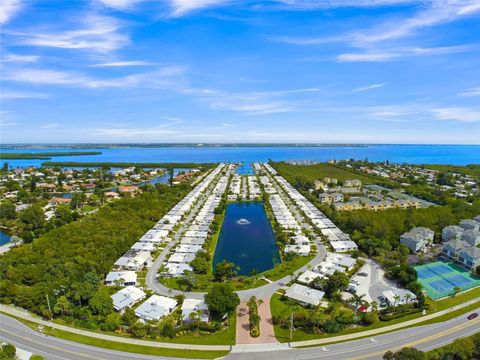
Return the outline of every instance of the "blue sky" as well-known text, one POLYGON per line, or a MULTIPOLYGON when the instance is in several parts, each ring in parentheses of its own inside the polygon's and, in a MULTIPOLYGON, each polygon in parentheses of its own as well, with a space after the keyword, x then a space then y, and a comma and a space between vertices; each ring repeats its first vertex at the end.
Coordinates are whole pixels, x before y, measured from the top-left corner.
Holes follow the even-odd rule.
POLYGON ((480 0, 290 0, 251 1, 247 0, 87 0, 83 1, 3 0, 0 12, 2 46, 1 59, 1 143, 30 142, 193 142, 197 143, 220 142, 429 143, 480 144, 480 0))

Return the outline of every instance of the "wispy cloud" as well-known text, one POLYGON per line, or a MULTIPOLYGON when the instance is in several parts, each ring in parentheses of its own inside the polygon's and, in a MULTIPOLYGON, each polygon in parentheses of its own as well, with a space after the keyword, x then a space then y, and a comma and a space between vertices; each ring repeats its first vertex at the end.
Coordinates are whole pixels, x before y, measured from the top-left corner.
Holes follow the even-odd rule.
POLYGON ((235 125, 230 123, 222 123, 221 126, 225 128, 228 128, 235 127, 235 125))
POLYGON ((0 24, 5 24, 7 23, 21 10, 22 6, 22 2, 19 0, 3 0, 1 5, 0 8, 0 24))
POLYGON ((356 93, 363 92, 379 88, 383 87, 387 84, 385 83, 375 83, 377 84, 373 84, 366 86, 357 88, 352 90, 351 93, 356 93))
POLYGON ((155 88, 173 86, 179 81, 177 76, 182 74, 185 69, 178 66, 172 66, 163 68, 152 72, 136 74, 115 78, 105 78, 103 79, 95 78, 79 73, 58 71, 42 69, 25 69, 7 72, 3 76, 4 80, 34 84, 71 86, 91 88, 128 87, 142 87, 155 88))
POLYGON ((44 129, 51 129, 59 127, 60 124, 56 123, 47 123, 49 124, 42 125, 41 128, 44 129))
POLYGON ((35 55, 24 55, 16 54, 8 53, 10 54, 5 54, 1 57, 1 61, 3 62, 22 63, 36 62, 39 58, 39 56, 35 55))
POLYGON ((206 103, 213 109, 218 109, 229 110, 244 113, 248 115, 258 115, 289 112, 294 109, 293 103, 288 97, 308 93, 316 93, 322 90, 317 88, 300 88, 302 89, 279 90, 261 91, 244 93, 240 93, 221 91, 210 89, 184 89, 182 92, 196 96, 199 101, 206 103))
POLYGON ((19 124, 14 121, 15 119, 15 117, 12 111, 6 110, 0 110, 0 126, 4 127, 9 126, 15 126, 19 124))
POLYGON ((0 95, 3 100, 24 99, 44 99, 49 97, 49 95, 44 93, 30 92, 24 92, 5 90, 0 91, 0 95))
POLYGON ((116 61, 114 62, 102 63, 91 65, 89 66, 92 67, 123 67, 142 66, 148 66, 153 65, 152 63, 144 61, 116 61))
POLYGON ((478 0, 431 0, 425 3, 421 10, 417 12, 412 16, 404 19, 397 19, 397 21, 390 21, 366 31, 356 33, 354 41, 360 45, 380 42, 407 37, 419 30, 455 21, 464 16, 470 15, 480 10, 478 4, 478 0))
POLYGON ((463 122, 480 122, 480 112, 479 110, 462 107, 448 107, 446 108, 437 108, 432 110, 435 117, 440 120, 449 120, 463 122))
POLYGON ((123 24, 117 19, 112 17, 94 14, 91 14, 84 17, 79 21, 81 25, 79 29, 64 31, 53 30, 48 32, 35 30, 27 32, 10 32, 10 34, 19 38, 20 44, 32 46, 72 49, 88 50, 98 53, 107 53, 118 49, 130 43, 129 36, 120 32, 123 24))
POLYGON ((480 96, 480 87, 476 87, 478 88, 473 88, 465 91, 458 94, 460 96, 480 96))
POLYGON ((161 135, 178 134, 180 131, 172 130, 168 130, 161 128, 140 128, 137 127, 133 128, 113 128, 97 129, 93 130, 92 135, 97 136, 107 137, 114 138, 129 138, 141 136, 152 136, 161 135))
POLYGON ((97 0, 98 2, 107 7, 108 7, 119 10, 127 10, 132 8, 144 0, 97 0))
POLYGON ((474 47, 467 45, 458 45, 460 46, 438 47, 427 48, 417 47, 412 47, 392 48, 369 50, 365 52, 346 53, 338 55, 337 61, 342 62, 383 62, 401 58, 416 56, 428 56, 446 54, 462 53, 463 52, 471 51, 474 47))
POLYGON ((204 8, 217 6, 224 5, 232 1, 229 0, 169 0, 170 6, 172 10, 171 16, 178 17, 183 16, 190 12, 204 8))

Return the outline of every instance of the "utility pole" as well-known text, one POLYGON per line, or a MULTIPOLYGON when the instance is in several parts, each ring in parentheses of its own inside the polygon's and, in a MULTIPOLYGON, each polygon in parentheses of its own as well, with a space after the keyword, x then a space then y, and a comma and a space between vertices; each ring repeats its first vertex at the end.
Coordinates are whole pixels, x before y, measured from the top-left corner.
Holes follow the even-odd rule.
POLYGON ((292 341, 293 337, 293 320, 294 314, 292 311, 290 318, 290 341, 292 341))
POLYGON ((46 298, 49 311, 50 315, 50 320, 53 320, 52 312, 49 299, 48 296, 48 294, 46 294, 46 298))

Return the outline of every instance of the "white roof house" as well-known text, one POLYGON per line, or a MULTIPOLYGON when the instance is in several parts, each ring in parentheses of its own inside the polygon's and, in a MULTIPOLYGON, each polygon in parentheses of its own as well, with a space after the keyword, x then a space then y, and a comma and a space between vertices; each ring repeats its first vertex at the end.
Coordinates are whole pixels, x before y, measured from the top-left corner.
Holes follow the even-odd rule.
POLYGON ((127 307, 131 306, 145 297, 146 295, 142 290, 137 288, 133 286, 127 286, 111 296, 113 303, 114 307, 117 311, 121 311, 127 307))
POLYGON ((191 322, 190 314, 194 312, 198 312, 201 322, 209 322, 209 313, 208 306, 203 299, 185 299, 181 307, 182 311, 182 320, 187 323, 191 322))
POLYGON ((176 252, 172 254, 168 260, 169 263, 178 263, 176 264, 185 263, 189 263, 195 258, 196 254, 192 253, 178 253, 176 252))
POLYGON ((176 300, 167 297, 156 295, 152 295, 135 310, 136 315, 144 320, 158 320, 163 317, 171 313, 175 308, 177 304, 176 300))
POLYGON ((353 258, 347 255, 336 253, 330 253, 325 260, 339 266, 343 266, 349 270, 353 268, 356 262, 357 261, 353 258))
POLYGON ((108 285, 116 285, 117 283, 121 285, 122 286, 135 286, 137 283, 137 275, 135 271, 115 271, 113 272, 109 272, 106 277, 105 284, 108 285))
POLYGON ((285 245, 284 250, 285 253, 289 253, 291 252, 301 256, 308 256, 311 250, 311 248, 310 244, 305 245, 295 244, 287 244, 289 245, 285 245))
POLYGON ((303 273, 297 278, 297 282, 299 282, 307 285, 317 278, 325 278, 325 276, 319 273, 308 270, 303 273))
POLYGON ((182 276, 183 275, 185 271, 193 271, 193 269, 189 264, 183 263, 178 264, 176 263, 167 263, 165 267, 164 275, 174 277, 182 276))
POLYGON ((201 250, 202 248, 202 246, 198 245, 189 245, 181 244, 177 246, 175 250, 178 253, 191 253, 195 254, 201 250))
POLYGON ((335 252, 344 252, 351 251, 359 249, 357 245, 354 241, 348 240, 344 241, 331 241, 330 243, 332 247, 333 247, 335 252))
POLYGON ((123 268, 127 270, 131 270, 138 271, 143 268, 150 258, 150 252, 141 251, 135 254, 126 254, 121 257, 115 262, 115 266, 123 268))
POLYGON ((415 302, 416 298, 415 294, 408 290, 404 289, 394 289, 392 290, 388 290, 382 293, 382 294, 386 300, 389 305, 394 306, 410 303, 415 302))
POLYGON ((301 304, 305 306, 309 305, 311 306, 315 306, 319 305, 324 295, 324 292, 310 288, 306 286, 298 284, 294 284, 289 288, 287 289, 284 295, 289 298, 297 301, 301 304))
POLYGON ((153 252, 155 249, 155 247, 153 243, 147 242, 143 242, 139 241, 137 242, 131 246, 131 249, 134 251, 144 251, 153 252))

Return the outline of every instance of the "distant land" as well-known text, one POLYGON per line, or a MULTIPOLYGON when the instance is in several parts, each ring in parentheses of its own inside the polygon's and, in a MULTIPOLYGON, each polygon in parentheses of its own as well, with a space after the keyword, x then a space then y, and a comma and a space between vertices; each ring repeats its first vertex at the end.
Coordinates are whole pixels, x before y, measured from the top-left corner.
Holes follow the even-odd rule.
POLYGON ((94 152, 51 152, 29 153, 0 153, 0 159, 5 160, 31 159, 48 160, 53 157, 70 156, 78 156, 95 155, 99 155, 103 153, 99 152, 94 152))
POLYGON ((27 149, 31 150, 40 149, 80 149, 103 148, 158 148, 181 147, 197 147, 201 148, 206 147, 343 147, 347 146, 352 147, 366 147, 372 145, 390 145, 388 144, 361 144, 337 143, 333 144, 315 143, 99 143, 77 144, 73 143, 71 144, 4 144, 0 146, 0 149, 27 149))

